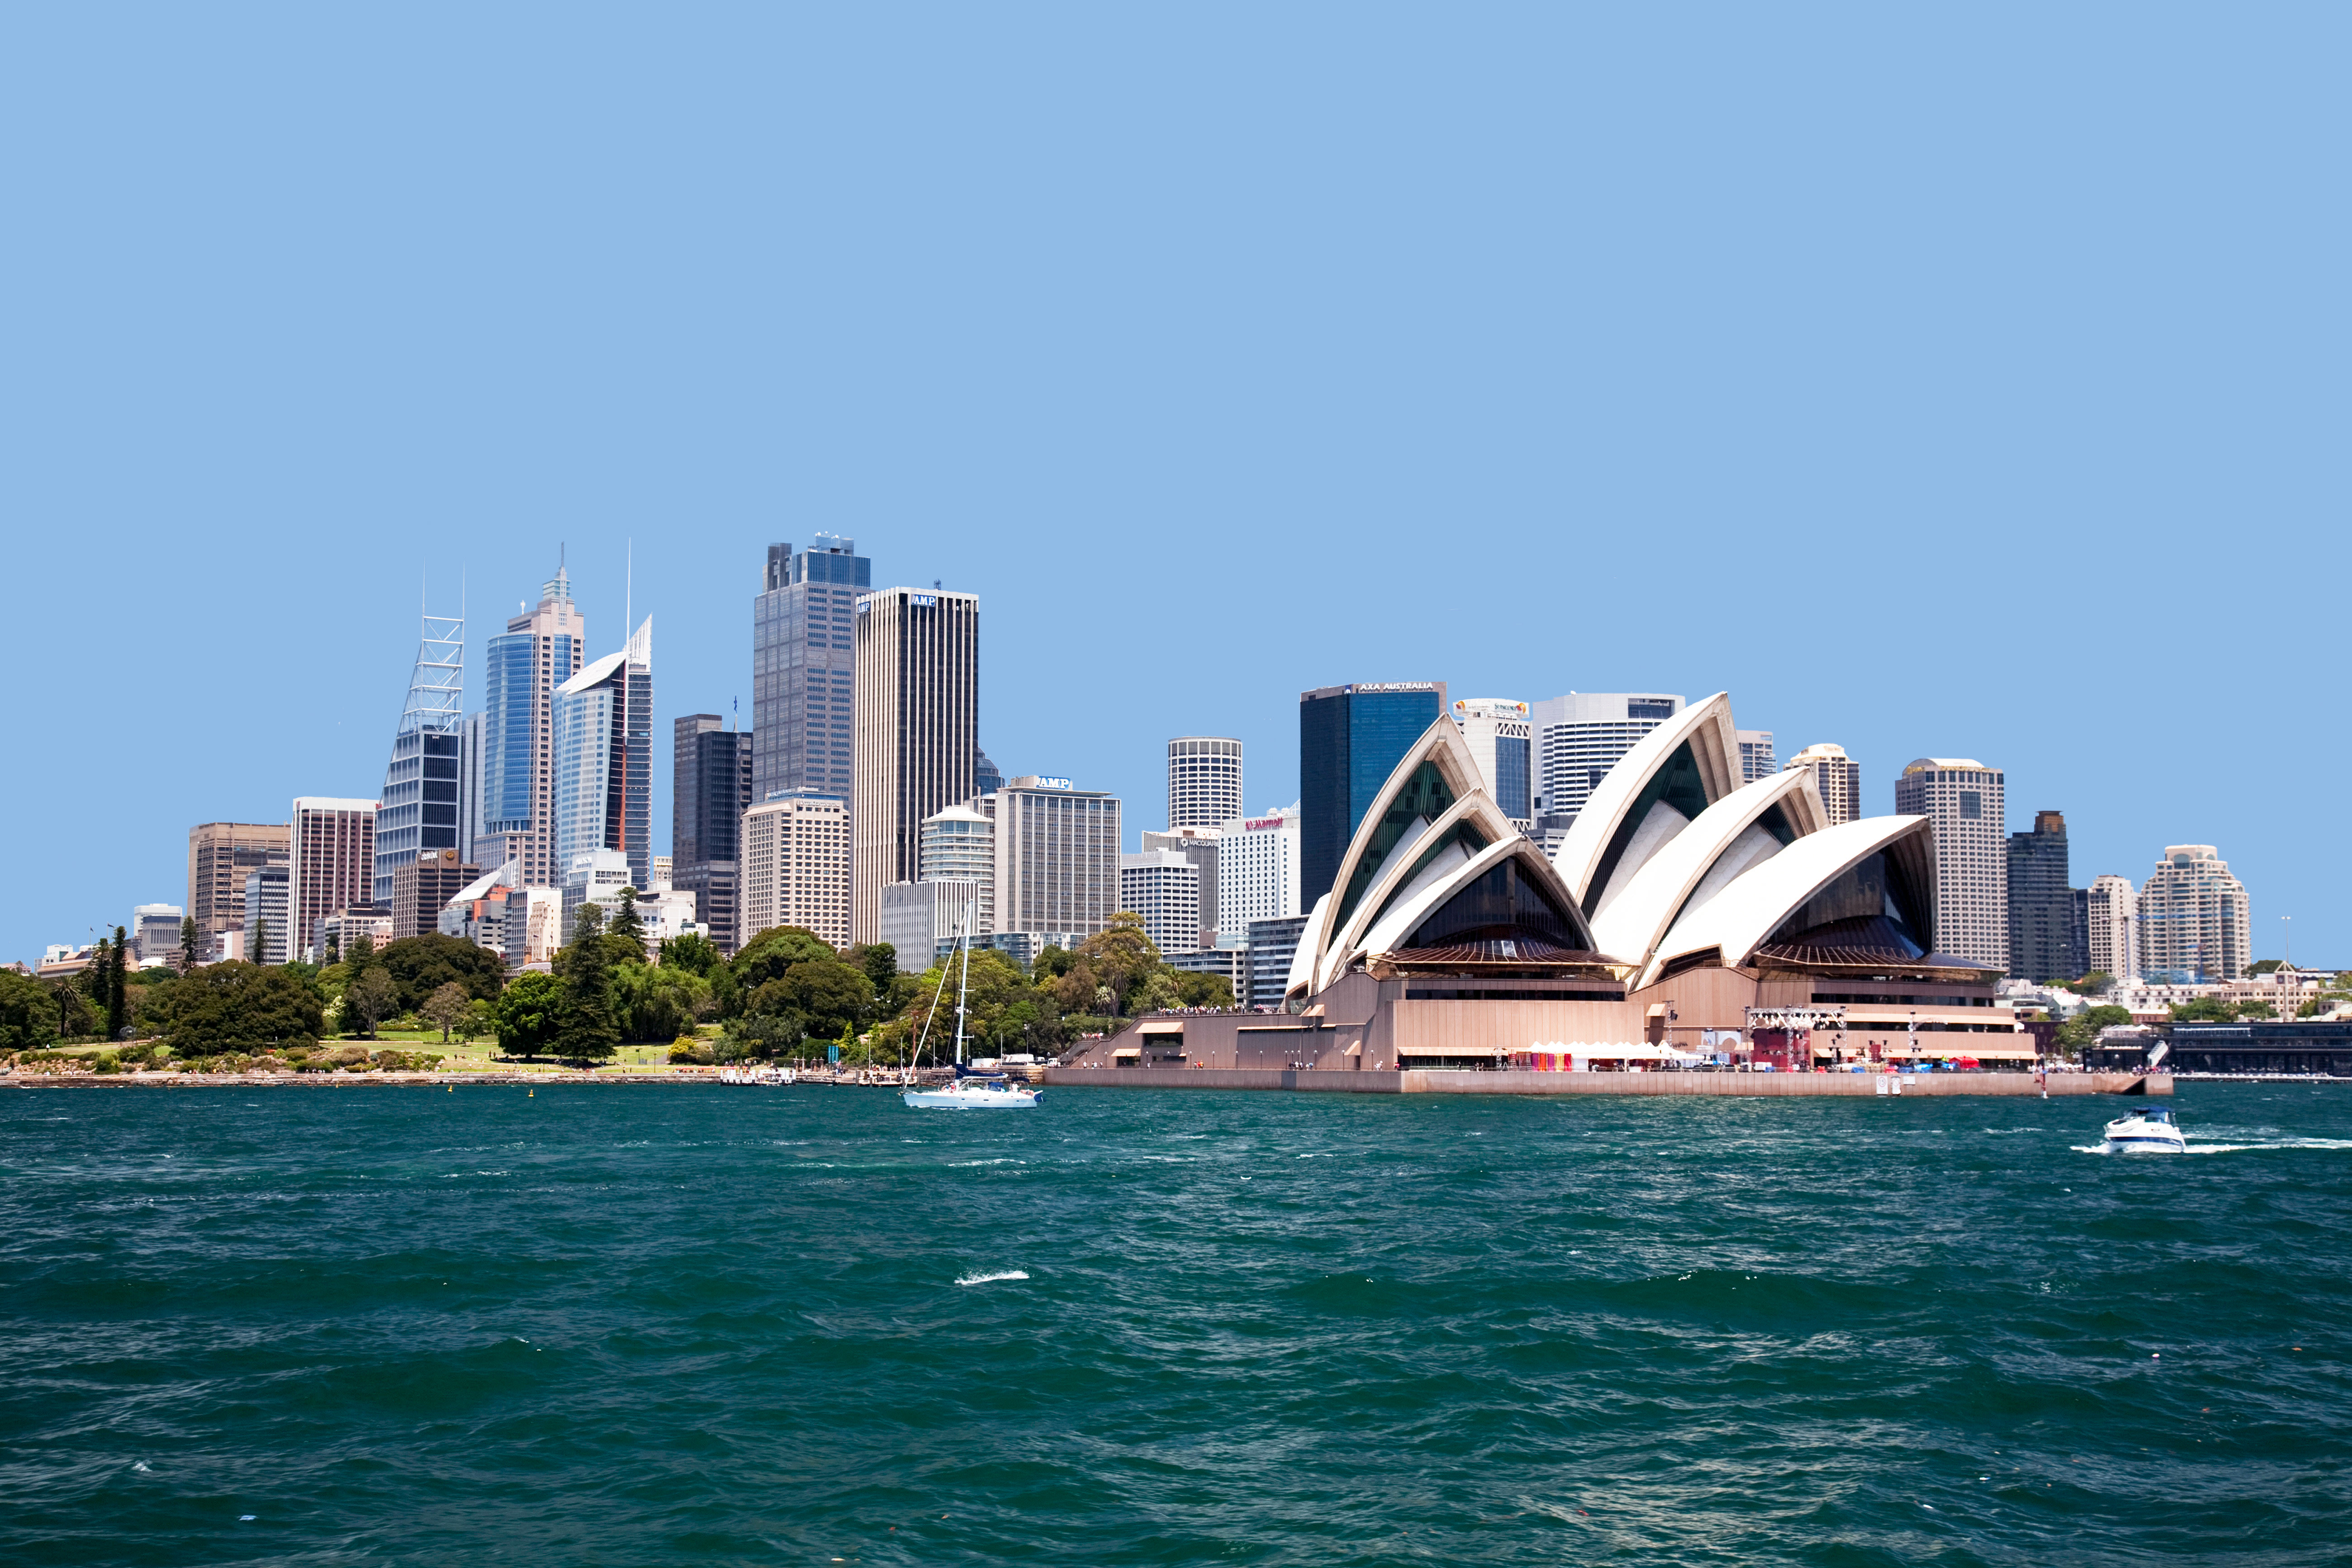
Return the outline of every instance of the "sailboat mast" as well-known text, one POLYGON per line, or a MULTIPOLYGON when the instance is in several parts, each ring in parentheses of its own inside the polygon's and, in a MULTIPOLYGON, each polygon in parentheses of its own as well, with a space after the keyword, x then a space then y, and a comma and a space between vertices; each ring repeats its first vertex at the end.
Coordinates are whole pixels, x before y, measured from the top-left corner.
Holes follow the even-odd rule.
POLYGON ((965 1059, 963 1049, 966 1001, 968 987, 970 946, 969 942, 970 926, 976 915, 976 900, 968 904, 961 970, 960 978, 956 1038, 956 1061, 960 1068, 965 1059))

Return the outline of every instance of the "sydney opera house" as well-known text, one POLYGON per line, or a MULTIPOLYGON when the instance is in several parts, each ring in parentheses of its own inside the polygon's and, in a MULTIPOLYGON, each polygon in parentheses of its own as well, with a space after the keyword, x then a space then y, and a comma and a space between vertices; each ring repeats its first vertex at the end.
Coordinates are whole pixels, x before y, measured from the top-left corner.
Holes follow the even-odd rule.
POLYGON ((1098 1068, 1576 1070, 1768 1063, 1782 1071, 1911 1060, 1997 1067, 2030 1064, 2034 1044, 1994 995, 2000 972, 1936 951, 1936 851, 1929 819, 1902 815, 1832 824, 1809 768, 1743 784, 1729 700, 1718 693, 1654 730, 1603 778, 1551 858, 1497 806, 1459 729, 1444 718, 1423 734, 1385 782, 1301 934, 1282 1013, 1153 1016, 1066 1061, 1098 1068))

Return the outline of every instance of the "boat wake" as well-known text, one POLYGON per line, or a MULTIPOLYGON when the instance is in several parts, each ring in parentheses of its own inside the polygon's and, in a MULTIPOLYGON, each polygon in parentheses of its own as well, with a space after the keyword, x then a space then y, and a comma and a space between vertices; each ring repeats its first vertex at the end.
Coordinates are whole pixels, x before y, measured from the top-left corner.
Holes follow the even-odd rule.
POLYGON ((958 1278, 954 1283, 961 1288, 992 1282, 1027 1279, 1031 1277, 1026 1271, 1015 1269, 1002 1271, 972 1274, 958 1278))
MULTIPOLYGON (((2252 1142, 2200 1142, 2193 1140, 2177 1152, 2196 1155, 2272 1150, 2299 1149, 2338 1150, 2352 1149, 2352 1139, 2299 1138, 2252 1142)), ((2116 1152, 2103 1143, 2084 1146, 2071 1146, 2075 1152, 2097 1154, 2116 1152)))

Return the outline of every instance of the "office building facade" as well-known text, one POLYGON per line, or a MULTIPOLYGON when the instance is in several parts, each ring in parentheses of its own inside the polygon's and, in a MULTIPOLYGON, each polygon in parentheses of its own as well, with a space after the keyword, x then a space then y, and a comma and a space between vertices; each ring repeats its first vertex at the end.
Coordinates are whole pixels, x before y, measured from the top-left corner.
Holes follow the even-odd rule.
POLYGON ((329 916, 350 908, 373 907, 373 836, 377 801, 325 797, 299 797, 292 802, 288 912, 292 955, 315 960, 321 945, 320 923, 329 916))
MULTIPOLYGON (((804 790, 780 791, 745 811, 741 830, 741 927, 746 945, 761 931, 783 926, 802 927, 836 949, 850 946, 852 840, 849 804, 838 794, 804 790)), ((878 924, 878 889, 874 906, 878 924)))
POLYGON ((247 961, 260 964, 282 964, 292 955, 294 936, 289 911, 290 868, 270 865, 247 873, 243 887, 243 923, 239 936, 240 952, 247 961))
POLYGON ((2109 973, 2118 984, 2134 984, 2139 979, 2137 942, 2137 895, 2130 880, 2114 874, 2103 874, 2094 879, 2087 891, 2086 941, 2089 972, 2109 973))
POLYGON ((1162 954, 1201 952, 1201 868, 1184 855, 1172 849, 1147 847, 1143 852, 1119 857, 1119 910, 1141 916, 1147 934, 1162 954))
POLYGON ((585 623, 572 599, 565 569, 544 584, 539 605, 509 619, 506 632, 488 640, 485 660, 486 702, 480 733, 480 836, 498 842, 461 847, 461 857, 485 866, 519 858, 527 885, 552 886, 558 880, 554 798, 553 718, 556 690, 584 667, 585 623))
POLYGON ((1255 817, 1241 817, 1226 824, 1218 842, 1215 946, 1230 948, 1247 946, 1255 921, 1286 919, 1302 913, 1299 828, 1300 807, 1296 805, 1255 817))
POLYGON ((250 872, 268 867, 286 868, 290 860, 289 825, 216 822, 194 826, 189 832, 187 909, 197 922, 201 955, 217 952, 219 937, 246 929, 245 886, 250 872))
POLYGON ((2010 962, 2004 774, 1972 759, 1919 758, 1908 764, 1895 782, 1896 814, 1928 817, 1933 826, 1937 881, 1934 924, 1938 951, 2004 973, 2010 962))
POLYGON ((182 958, 182 923, 185 914, 182 907, 161 903, 136 905, 125 931, 137 968, 161 964, 177 967, 182 958))
POLYGON ((2031 829, 2008 836, 2006 868, 2011 977, 2042 984, 2078 979, 2089 973, 2087 941, 2075 890, 2069 884, 2069 853, 2063 813, 2038 810, 2031 829))
POLYGON ((1328 892, 1362 816, 1412 742, 1447 709, 1446 688, 1442 680, 1360 683, 1316 689, 1300 694, 1299 722, 1300 813, 1302 899, 1308 906, 1328 892))
POLYGON ((1768 777, 1780 770, 1775 758, 1773 731, 1742 730, 1736 732, 1743 782, 1750 782, 1768 777))
POLYGON ((1171 852, 1183 857, 1198 872, 1199 929, 1196 939, 1173 949, 1162 944, 1163 952, 1212 948, 1219 945, 1220 914, 1218 903, 1223 833, 1217 828, 1184 827, 1162 833, 1147 831, 1139 836, 1142 853, 1171 852))
POLYGON ((373 901, 388 907, 394 900, 394 876, 399 868, 448 848, 457 861, 467 858, 472 844, 460 836, 467 805, 463 757, 464 620, 425 616, 408 692, 393 745, 375 826, 373 901))
POLYGON ((438 932, 443 909, 481 874, 479 868, 460 860, 456 847, 427 850, 394 871, 390 906, 393 939, 397 940, 438 932))
POLYGON ((753 800, 793 789, 829 790, 854 800, 855 754, 856 603, 871 587, 871 567, 850 539, 819 532, 806 551, 795 552, 788 542, 769 545, 761 590, 753 605, 753 800))
POLYGON ((1067 780, 1023 775, 978 803, 994 824, 994 920, 996 931, 1055 931, 1083 938, 1103 929, 1118 906, 1120 850, 1123 841, 1120 801, 1106 793, 1078 791, 1067 780))
POLYGON ((599 849, 618 851, 628 862, 631 885, 642 890, 650 886, 653 694, 650 616, 630 637, 624 649, 591 663, 557 689, 553 712, 554 825, 557 853, 567 869, 581 855, 599 849))
POLYGON ((1301 914, 1251 921, 1247 929, 1246 989, 1237 999, 1242 1005, 1258 1010, 1280 1007, 1307 916, 1301 914))
POLYGON ((1850 760, 1841 746, 1833 743, 1817 743, 1808 746, 1789 760, 1788 769, 1804 768, 1812 773, 1831 826, 1862 819, 1862 794, 1858 765, 1850 760))
POLYGON ((2224 983, 2241 978, 2252 963, 2251 914, 2247 891, 2210 844, 2167 846, 2164 857, 2140 888, 2137 899, 2141 976, 2147 981, 2183 984, 2224 983))
POLYGON ((1533 827, 1533 729, 1531 706, 1523 700, 1455 700, 1451 710, 1496 803, 1524 832, 1533 827))
POLYGON ((1168 788, 1168 825, 1171 831, 1190 827, 1214 829, 1243 812, 1243 746, 1239 739, 1195 736, 1172 739, 1167 742, 1168 788))
POLYGON ((947 807, 924 819, 919 834, 918 877, 919 881, 966 880, 973 884, 979 900, 975 934, 984 935, 994 931, 994 821, 985 813, 964 804, 947 807))
POLYGON ((1557 826, 1570 827, 1600 782, 1644 736, 1683 710, 1685 700, 1675 694, 1571 693, 1532 704, 1531 718, 1535 739, 1536 816, 1558 819, 1557 826))
POLYGON ((898 965, 904 973, 920 973, 948 952, 969 923, 974 939, 984 939, 987 933, 977 927, 982 884, 972 878, 944 878, 914 882, 887 884, 880 892, 877 941, 893 948, 898 965))
POLYGON ((740 947, 738 852, 742 813, 752 804, 754 735, 727 728, 719 714, 695 714, 676 720, 673 728, 673 827, 667 879, 672 887, 695 898, 695 917, 723 952, 730 955, 740 947))
POLYGON ((852 875, 851 931, 858 942, 877 940, 879 889, 886 883, 918 880, 921 823, 942 808, 973 797, 977 758, 978 597, 968 594, 896 587, 864 595, 856 601, 855 843, 852 875))

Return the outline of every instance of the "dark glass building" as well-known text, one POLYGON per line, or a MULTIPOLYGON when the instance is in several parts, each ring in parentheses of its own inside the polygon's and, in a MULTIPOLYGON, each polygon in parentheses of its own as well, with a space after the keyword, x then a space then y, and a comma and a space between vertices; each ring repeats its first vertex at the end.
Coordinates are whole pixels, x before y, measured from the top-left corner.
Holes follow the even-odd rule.
POLYGON ((807 551, 795 553, 788 542, 768 546, 762 590, 754 599, 752 800, 763 800, 781 789, 815 789, 847 795, 853 787, 855 600, 871 587, 870 561, 855 553, 855 541, 819 532, 807 551))
POLYGON ((2010 835, 2007 843, 2007 882, 2010 977, 2040 983, 2077 979, 2089 972, 2085 900, 2069 884, 2069 854, 2063 815, 2055 811, 2038 811, 2032 830, 2010 835))
POLYGON ((1377 682, 1324 688, 1301 693, 1299 761, 1301 791, 1300 865, 1302 906, 1307 910, 1331 888, 1356 828, 1387 778, 1417 739, 1447 710, 1444 682, 1377 682))
POLYGON ((730 954, 739 947, 739 857, 741 815, 752 802, 753 735, 726 729, 718 714, 694 714, 674 721, 674 764, 672 886, 695 894, 698 920, 710 928, 716 944, 730 954))

